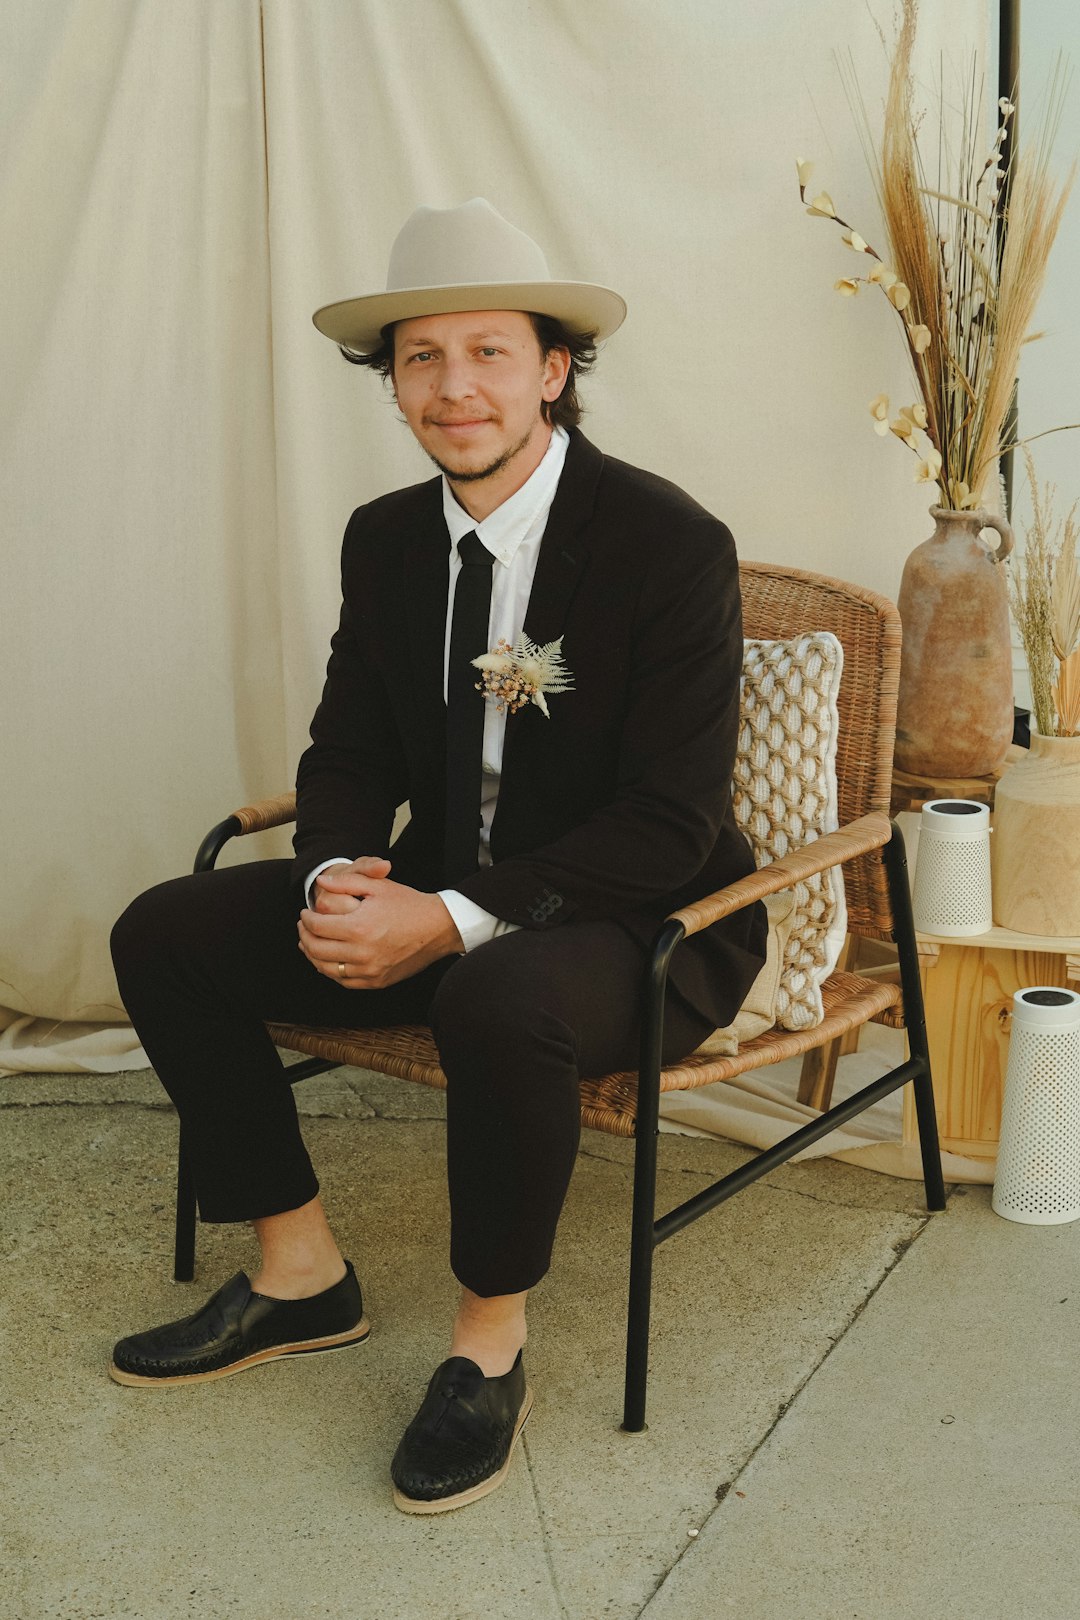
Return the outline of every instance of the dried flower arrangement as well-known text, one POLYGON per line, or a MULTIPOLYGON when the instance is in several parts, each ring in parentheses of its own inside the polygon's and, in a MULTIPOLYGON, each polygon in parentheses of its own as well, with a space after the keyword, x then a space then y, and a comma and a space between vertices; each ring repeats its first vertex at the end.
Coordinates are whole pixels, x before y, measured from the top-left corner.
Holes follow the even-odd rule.
POLYGON ((494 700, 497 711, 512 714, 532 702, 550 719, 545 694, 556 694, 573 688, 572 678, 561 653, 562 637, 541 647, 522 632, 513 646, 505 639, 498 641, 491 651, 472 660, 472 665, 481 671, 482 677, 476 688, 494 700))
POLYGON ((1025 447, 1024 454, 1033 507, 1033 522, 1025 527, 1025 545, 1022 565, 1018 562, 1009 582, 1011 605, 1028 664, 1032 695, 1032 707, 1038 731, 1045 736, 1080 736, 1080 569, 1075 551, 1080 532, 1076 517, 1079 503, 1075 503, 1063 521, 1053 519, 1053 487, 1047 483, 1040 492, 1031 455, 1025 447))
POLYGON ((880 152, 875 149, 853 71, 848 69, 846 85, 860 128, 885 226, 889 262, 839 214, 825 191, 808 201, 806 191, 813 163, 798 159, 799 192, 809 214, 837 221, 850 250, 873 261, 866 275, 845 275, 834 284, 840 294, 854 298, 864 287, 880 289, 900 319, 919 399, 890 420, 888 398, 880 393, 868 407, 878 434, 894 433, 919 459, 915 480, 939 485, 941 506, 956 510, 979 507, 1000 455, 1009 448, 1007 426, 1021 347, 1041 335, 1029 329, 1073 176, 1058 185, 1050 176, 1049 162, 1061 104, 1061 73, 1054 77, 1041 123, 1015 161, 1008 142, 1013 103, 999 101, 1000 121, 988 153, 982 141, 982 94, 975 66, 963 94, 958 145, 952 152, 952 122, 942 96, 937 123, 937 185, 928 185, 918 138, 920 119, 915 110, 912 65, 919 0, 902 0, 891 64, 880 152))

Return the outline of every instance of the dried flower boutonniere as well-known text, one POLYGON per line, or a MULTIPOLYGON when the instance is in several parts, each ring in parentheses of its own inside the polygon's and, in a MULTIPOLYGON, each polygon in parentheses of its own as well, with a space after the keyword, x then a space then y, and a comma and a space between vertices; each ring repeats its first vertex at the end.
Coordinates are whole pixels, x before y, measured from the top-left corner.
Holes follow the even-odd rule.
POLYGON ((559 693, 572 688, 573 683, 561 654, 562 638, 540 647, 522 632, 514 645, 502 638, 491 651, 471 661, 483 674, 476 688, 495 700, 498 712, 514 713, 531 702, 537 706, 546 717, 551 718, 544 695, 559 693))

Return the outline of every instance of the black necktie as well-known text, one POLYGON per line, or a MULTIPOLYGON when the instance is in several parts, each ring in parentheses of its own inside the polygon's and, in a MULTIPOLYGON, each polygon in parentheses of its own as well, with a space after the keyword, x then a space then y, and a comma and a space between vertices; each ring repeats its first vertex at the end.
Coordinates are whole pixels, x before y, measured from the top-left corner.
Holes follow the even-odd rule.
POLYGON ((489 651, 488 640, 493 557, 473 530, 459 540, 458 549, 462 564, 455 590, 449 652, 447 695, 447 793, 445 826, 444 881, 449 887, 477 869, 481 826, 482 754, 486 699, 476 688, 481 676, 470 661, 489 651))

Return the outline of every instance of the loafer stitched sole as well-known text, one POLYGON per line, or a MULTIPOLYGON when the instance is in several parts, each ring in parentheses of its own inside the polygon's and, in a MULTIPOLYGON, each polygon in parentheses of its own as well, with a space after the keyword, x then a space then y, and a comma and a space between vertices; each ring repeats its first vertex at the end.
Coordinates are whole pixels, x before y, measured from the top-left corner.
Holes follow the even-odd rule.
POLYGON ((449 1511, 468 1504, 492 1492, 502 1484, 507 1476, 518 1439, 532 1408, 533 1402, 531 1392, 527 1387, 505 1462, 498 1471, 484 1480, 454 1495, 431 1500, 411 1498, 401 1493, 396 1485, 392 1486, 394 1504, 403 1512, 413 1514, 431 1514, 449 1511))
POLYGON ((222 1367, 207 1372, 156 1377, 132 1373, 117 1367, 114 1362, 109 1362, 109 1375, 116 1383, 132 1387, 162 1387, 206 1382, 225 1377, 279 1358, 343 1349, 366 1340, 370 1333, 370 1324, 362 1317, 355 1327, 341 1333, 316 1339, 272 1346, 222 1367))

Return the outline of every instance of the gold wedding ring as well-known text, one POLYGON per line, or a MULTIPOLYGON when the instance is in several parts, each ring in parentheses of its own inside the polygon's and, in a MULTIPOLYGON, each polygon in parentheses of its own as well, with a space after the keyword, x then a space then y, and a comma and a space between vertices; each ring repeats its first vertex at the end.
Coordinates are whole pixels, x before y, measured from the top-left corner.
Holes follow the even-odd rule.
POLYGON ((344 979, 346 975, 346 964, 343 962, 338 962, 338 973, 340 978, 344 979))

